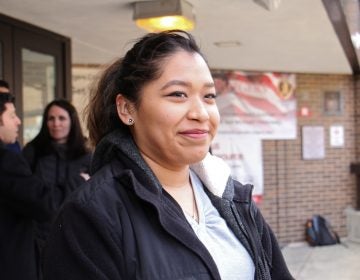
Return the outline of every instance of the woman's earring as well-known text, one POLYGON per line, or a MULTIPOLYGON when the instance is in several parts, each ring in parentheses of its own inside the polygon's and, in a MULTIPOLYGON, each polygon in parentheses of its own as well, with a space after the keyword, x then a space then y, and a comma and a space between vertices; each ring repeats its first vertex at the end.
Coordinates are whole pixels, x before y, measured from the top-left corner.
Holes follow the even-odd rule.
POLYGON ((134 122, 132 118, 131 117, 128 121, 129 125, 132 125, 134 122))

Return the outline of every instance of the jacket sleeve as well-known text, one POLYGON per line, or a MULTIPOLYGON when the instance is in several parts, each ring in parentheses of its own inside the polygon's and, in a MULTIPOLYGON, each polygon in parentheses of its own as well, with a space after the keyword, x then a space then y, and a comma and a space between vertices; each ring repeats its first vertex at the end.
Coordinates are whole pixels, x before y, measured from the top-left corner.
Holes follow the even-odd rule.
POLYGON ((23 216, 40 221, 46 220, 50 218, 54 211, 51 191, 37 176, 33 175, 29 166, 21 155, 10 150, 2 149, 0 153, 0 200, 3 206, 23 216))
POLYGON ((113 226, 117 229, 112 229, 108 221, 110 219, 101 214, 99 208, 104 206, 93 207, 88 204, 75 203, 72 201, 65 203, 52 228, 45 251, 44 274, 44 280, 82 279, 93 280, 102 280, 127 279, 124 275, 124 270, 121 268, 123 263, 123 255, 120 244, 121 229, 112 222, 113 226))
POLYGON ((294 280, 288 269, 277 240, 272 230, 268 224, 267 224, 258 208, 256 206, 254 202, 252 202, 252 212, 255 216, 255 220, 257 225, 258 230, 260 234, 262 247, 263 247, 266 255, 267 261, 269 262, 270 266, 271 280, 294 280))

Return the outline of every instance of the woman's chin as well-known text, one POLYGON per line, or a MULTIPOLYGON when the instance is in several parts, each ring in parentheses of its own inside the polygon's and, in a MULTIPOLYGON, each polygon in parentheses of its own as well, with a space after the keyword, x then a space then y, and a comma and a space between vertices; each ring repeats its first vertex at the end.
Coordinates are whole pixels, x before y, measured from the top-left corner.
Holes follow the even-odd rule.
POLYGON ((209 151, 208 149, 204 150, 197 151, 191 154, 190 163, 191 164, 192 164, 202 161, 206 156, 209 151))

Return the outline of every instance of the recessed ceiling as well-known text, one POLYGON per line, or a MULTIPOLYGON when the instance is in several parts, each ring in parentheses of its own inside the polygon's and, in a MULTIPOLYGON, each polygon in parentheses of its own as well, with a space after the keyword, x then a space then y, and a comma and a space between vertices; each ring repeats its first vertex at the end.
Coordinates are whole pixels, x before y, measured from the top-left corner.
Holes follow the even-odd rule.
MULTIPOLYGON (((208 60, 211 68, 218 69, 232 69, 262 71, 274 71, 304 73, 330 73, 351 74, 352 70, 324 7, 321 0, 282 0, 278 9, 271 11, 267 10, 252 0, 188 0, 193 4, 196 15, 196 27, 191 33, 195 36, 208 60), (220 42, 233 42, 225 47, 218 46, 220 42)), ((134 40, 146 33, 136 27, 132 19, 132 1, 122 0, 68 0, 54 1, 32 0, 1 0, 1 13, 33 24, 71 38, 72 42, 72 63, 77 64, 104 64, 124 55, 134 40)))

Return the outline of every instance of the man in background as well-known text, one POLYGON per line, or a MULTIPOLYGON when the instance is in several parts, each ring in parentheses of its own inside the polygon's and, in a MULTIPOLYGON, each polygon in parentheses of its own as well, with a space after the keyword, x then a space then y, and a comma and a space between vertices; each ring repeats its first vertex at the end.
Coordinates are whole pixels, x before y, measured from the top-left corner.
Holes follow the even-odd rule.
POLYGON ((35 255, 34 226, 34 221, 44 221, 50 218, 54 210, 51 191, 37 176, 33 175, 30 167, 22 155, 4 147, 4 146, 15 142, 18 134, 18 130, 21 122, 15 112, 14 97, 9 93, 1 93, 0 96, 0 276, 1 279, 15 279, 38 280, 38 274, 35 255))
MULTIPOLYGON (((9 93, 10 91, 9 83, 4 80, 0 80, 0 94, 3 93, 9 93)), ((19 153, 21 152, 21 147, 18 141, 15 141, 15 142, 8 145, 7 144, 7 148, 19 153)))

